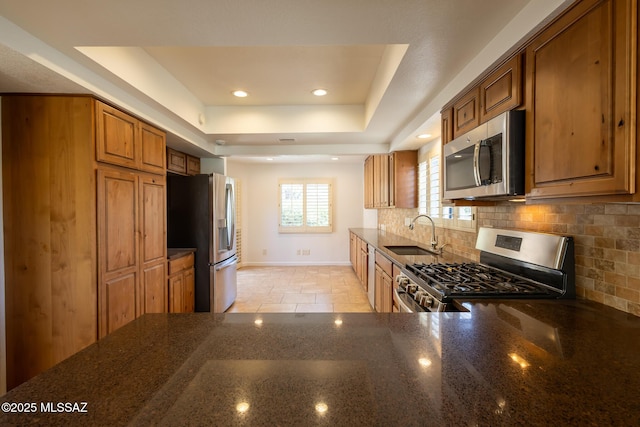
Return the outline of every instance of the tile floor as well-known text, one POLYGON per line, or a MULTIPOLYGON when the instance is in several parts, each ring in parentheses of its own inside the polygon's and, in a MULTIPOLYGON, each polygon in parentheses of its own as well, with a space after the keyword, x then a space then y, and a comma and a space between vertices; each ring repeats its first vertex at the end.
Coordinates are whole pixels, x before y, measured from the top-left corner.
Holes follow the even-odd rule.
POLYGON ((238 293, 236 301, 226 312, 230 313, 283 312, 372 312, 366 293, 360 284, 351 266, 297 266, 295 267, 244 267, 239 269, 237 274, 238 288, 238 293))

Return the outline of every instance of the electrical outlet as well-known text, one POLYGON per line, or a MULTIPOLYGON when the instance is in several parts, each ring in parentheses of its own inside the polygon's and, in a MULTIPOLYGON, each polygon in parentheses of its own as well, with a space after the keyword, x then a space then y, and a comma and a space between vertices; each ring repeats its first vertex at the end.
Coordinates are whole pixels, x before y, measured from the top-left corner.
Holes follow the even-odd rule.
POLYGON ((262 255, 267 255, 267 249, 263 249, 262 251, 262 255))
POLYGON ((406 217, 404 223, 405 226, 409 226, 411 224, 411 220, 413 220, 409 217, 406 217))
POLYGON ((302 251, 302 255, 310 255, 310 249, 303 249, 302 251))
POLYGON ((299 248, 297 251, 297 255, 301 255, 301 251, 299 248))

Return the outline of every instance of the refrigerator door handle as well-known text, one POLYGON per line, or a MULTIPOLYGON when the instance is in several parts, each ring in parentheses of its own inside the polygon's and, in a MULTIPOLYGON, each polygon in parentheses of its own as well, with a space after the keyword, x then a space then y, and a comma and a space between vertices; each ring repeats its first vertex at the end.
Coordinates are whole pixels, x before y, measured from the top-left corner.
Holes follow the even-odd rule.
POLYGON ((237 263, 238 259, 236 255, 235 255, 230 258, 218 264, 215 264, 215 271, 219 271, 232 265, 236 263, 237 263))
POLYGON ((234 246, 235 228, 235 196, 233 186, 229 183, 225 185, 225 194, 226 220, 227 244, 227 250, 232 250, 234 246))

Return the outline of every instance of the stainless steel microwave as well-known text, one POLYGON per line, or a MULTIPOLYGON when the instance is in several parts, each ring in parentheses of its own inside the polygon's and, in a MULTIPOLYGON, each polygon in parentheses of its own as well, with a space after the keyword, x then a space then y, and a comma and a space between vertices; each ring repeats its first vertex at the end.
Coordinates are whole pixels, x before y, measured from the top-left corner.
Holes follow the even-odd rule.
POLYGON ((507 198, 524 194, 524 149, 525 135, 524 131, 525 111, 515 110, 505 112, 443 146, 444 168, 444 199, 507 198))

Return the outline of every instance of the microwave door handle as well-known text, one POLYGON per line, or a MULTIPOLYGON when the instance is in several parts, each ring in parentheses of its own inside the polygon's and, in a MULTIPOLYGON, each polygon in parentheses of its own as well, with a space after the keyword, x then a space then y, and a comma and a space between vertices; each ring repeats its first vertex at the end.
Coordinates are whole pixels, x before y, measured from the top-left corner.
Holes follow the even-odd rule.
POLYGON ((481 182, 479 162, 481 143, 483 141, 480 141, 475 144, 473 162, 473 171, 476 187, 480 187, 481 186, 481 182))

